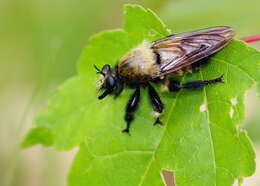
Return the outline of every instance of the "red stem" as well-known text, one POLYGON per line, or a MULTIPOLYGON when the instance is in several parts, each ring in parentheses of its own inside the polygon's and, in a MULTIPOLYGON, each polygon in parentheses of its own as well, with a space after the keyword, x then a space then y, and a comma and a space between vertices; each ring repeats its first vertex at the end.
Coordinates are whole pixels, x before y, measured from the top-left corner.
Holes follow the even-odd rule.
POLYGON ((260 41, 260 35, 254 35, 256 36, 251 36, 242 38, 239 40, 242 40, 248 43, 256 41, 260 41))

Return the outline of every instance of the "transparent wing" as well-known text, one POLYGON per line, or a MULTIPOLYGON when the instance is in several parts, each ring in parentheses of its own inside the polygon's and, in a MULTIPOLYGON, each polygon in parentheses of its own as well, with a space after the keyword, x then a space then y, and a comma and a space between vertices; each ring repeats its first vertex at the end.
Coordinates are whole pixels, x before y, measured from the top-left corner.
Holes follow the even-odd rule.
POLYGON ((227 45, 232 39, 234 35, 234 31, 231 27, 220 26, 216 27, 213 27, 175 35, 169 36, 165 38, 152 42, 152 48, 160 57, 160 70, 156 77, 165 75, 173 72, 191 64, 211 55, 218 51, 227 45))

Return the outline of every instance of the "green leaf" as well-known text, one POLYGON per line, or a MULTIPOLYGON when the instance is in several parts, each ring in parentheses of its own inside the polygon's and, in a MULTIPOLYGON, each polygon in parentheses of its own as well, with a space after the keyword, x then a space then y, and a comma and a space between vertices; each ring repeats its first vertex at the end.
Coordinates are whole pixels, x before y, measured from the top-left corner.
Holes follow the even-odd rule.
MULTIPOLYGON (((219 185, 224 186, 232 185, 235 179, 241 179, 254 173, 255 167, 255 155, 250 141, 246 133, 240 125, 244 120, 244 96, 246 91, 260 81, 260 53, 243 42, 239 41, 234 41, 223 50, 211 58, 210 64, 193 73, 183 76, 183 81, 198 79, 211 79, 225 73, 225 84, 216 84, 199 91, 188 91, 184 90, 177 93, 161 92, 156 86, 166 106, 165 111, 161 118, 164 122, 164 126, 153 126, 152 109, 149 102, 146 90, 142 89, 141 104, 131 128, 131 137, 120 132, 125 126, 124 117, 124 108, 133 90, 126 88, 117 99, 109 97, 101 101, 97 99, 98 93, 96 89, 96 83, 99 77, 93 67, 93 63, 100 67, 105 64, 115 64, 119 57, 135 45, 143 40, 153 40, 170 34, 160 20, 151 11, 135 5, 128 5, 125 9, 125 30, 116 30, 103 32, 92 37, 88 45, 80 58, 78 67, 79 75, 71 78, 64 83, 51 98, 47 109, 39 115, 36 121, 37 126, 49 129, 53 137, 53 146, 58 149, 70 149, 76 146, 81 146, 71 168, 68 181, 70 186, 93 185, 131 185, 164 185, 161 174, 162 169, 173 170, 175 185, 180 186, 204 186, 219 185)), ((35 136, 29 135, 24 142, 32 140, 35 136)))
POLYGON ((38 128, 32 128, 27 135, 21 144, 21 147, 25 148, 36 144, 42 144, 44 146, 51 146, 53 142, 53 136, 51 132, 48 128, 40 127, 36 127, 38 128))
POLYGON ((125 20, 124 24, 124 28, 126 32, 128 32, 129 36, 134 44, 137 44, 143 41, 144 38, 150 40, 155 40, 161 38, 166 35, 170 35, 170 31, 166 29, 166 27, 158 17, 149 9, 147 9, 147 10, 140 6, 136 5, 127 5, 126 7, 125 5, 124 16, 124 20, 125 20))

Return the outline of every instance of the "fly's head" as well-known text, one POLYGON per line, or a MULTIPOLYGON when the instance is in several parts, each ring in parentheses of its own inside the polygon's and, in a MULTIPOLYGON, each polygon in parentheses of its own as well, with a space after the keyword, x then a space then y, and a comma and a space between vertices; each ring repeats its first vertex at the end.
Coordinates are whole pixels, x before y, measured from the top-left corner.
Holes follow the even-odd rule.
POLYGON ((97 73, 101 74, 101 78, 99 80, 98 85, 98 89, 100 90, 104 90, 104 91, 102 95, 97 98, 102 99, 107 95, 113 93, 113 92, 117 86, 117 78, 116 78, 114 70, 110 65, 107 64, 102 67, 102 70, 101 70, 96 66, 94 64, 94 66, 97 71, 97 73))

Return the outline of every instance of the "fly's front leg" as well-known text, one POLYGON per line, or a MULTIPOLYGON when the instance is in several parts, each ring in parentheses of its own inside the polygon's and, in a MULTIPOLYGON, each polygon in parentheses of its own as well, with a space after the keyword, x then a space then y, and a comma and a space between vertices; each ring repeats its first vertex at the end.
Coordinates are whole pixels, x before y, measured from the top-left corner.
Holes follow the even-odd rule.
POLYGON ((113 93, 114 94, 114 98, 116 98, 120 95, 124 88, 124 84, 120 82, 116 85, 116 87, 113 93))
POLYGON ((112 93, 112 90, 105 90, 105 92, 97 98, 100 100, 104 98, 108 95, 112 93))
POLYGON ((139 87, 137 88, 136 89, 134 93, 130 98, 127 104, 126 109, 125 117, 124 118, 127 123, 127 125, 125 129, 121 131, 123 132, 127 132, 129 134, 130 125, 134 118, 134 112, 137 111, 139 105, 140 99, 140 89, 139 87))
POLYGON ((190 81, 186 83, 181 83, 178 81, 174 80, 170 80, 168 85, 168 89, 171 91, 177 91, 183 88, 190 90, 197 90, 203 88, 205 86, 216 83, 224 83, 224 75, 221 75, 220 77, 210 80, 204 80, 190 81))
POLYGON ((154 125, 158 124, 162 125, 163 124, 161 120, 159 119, 159 115, 163 112, 164 106, 164 105, 156 91, 149 83, 148 85, 148 91, 150 100, 156 115, 156 119, 154 123, 154 125))

